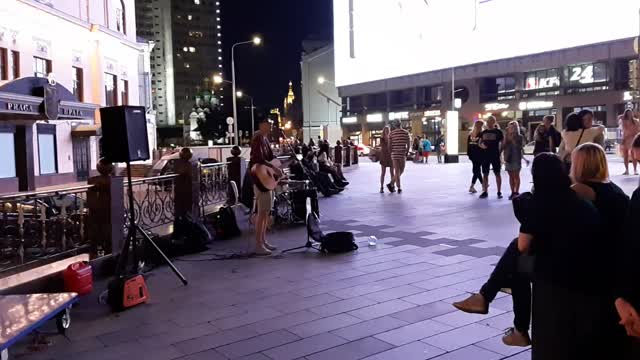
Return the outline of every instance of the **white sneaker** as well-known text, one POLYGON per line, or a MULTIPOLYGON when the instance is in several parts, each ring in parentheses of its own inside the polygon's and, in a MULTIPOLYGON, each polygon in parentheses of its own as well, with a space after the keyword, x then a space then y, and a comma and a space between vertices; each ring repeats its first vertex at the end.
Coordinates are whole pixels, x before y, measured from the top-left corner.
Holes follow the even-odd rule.
POLYGON ((266 249, 270 251, 274 251, 277 250, 277 247, 267 242, 265 242, 265 245, 264 245, 266 249))
POLYGON ((255 255, 258 256, 268 256, 272 255, 272 252, 268 249, 265 247, 258 247, 255 252, 255 255))

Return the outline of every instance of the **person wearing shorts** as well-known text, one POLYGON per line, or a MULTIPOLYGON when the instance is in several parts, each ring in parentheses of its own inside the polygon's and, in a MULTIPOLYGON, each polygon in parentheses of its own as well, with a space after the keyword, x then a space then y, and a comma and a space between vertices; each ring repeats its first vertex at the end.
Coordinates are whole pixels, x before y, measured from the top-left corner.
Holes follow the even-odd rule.
MULTIPOLYGON (((258 185, 256 179, 253 179, 254 183, 254 193, 256 216, 255 224, 256 228, 256 247, 255 254, 262 256, 271 255, 271 251, 278 249, 266 241, 266 233, 269 217, 274 204, 274 196, 273 192, 258 185)), ((250 170, 256 163, 274 168, 269 162, 275 158, 270 146, 269 141, 267 137, 271 129, 271 124, 265 119, 260 122, 258 131, 252 140, 251 145, 250 163, 249 166, 250 170)), ((281 169, 276 169, 279 173, 281 169)))
POLYGON ((502 131, 496 127, 497 123, 495 116, 490 116, 487 120, 487 129, 482 132, 480 136, 480 146, 485 152, 485 156, 482 164, 483 182, 483 191, 479 198, 484 199, 488 197, 489 179, 490 169, 495 173, 497 189, 498 190, 497 195, 500 200, 503 197, 501 191, 502 180, 501 177, 501 155, 504 139, 504 135, 502 131))
POLYGON ((405 169, 407 154, 410 149, 411 144, 410 135, 406 130, 402 129, 400 124, 396 123, 393 130, 390 135, 391 155, 394 171, 394 182, 397 188, 398 193, 402 193, 401 181, 401 177, 405 169))
POLYGON ((422 139, 422 144, 423 152, 422 157, 423 155, 424 163, 428 164, 428 160, 431 150, 432 145, 431 143, 426 136, 422 139))

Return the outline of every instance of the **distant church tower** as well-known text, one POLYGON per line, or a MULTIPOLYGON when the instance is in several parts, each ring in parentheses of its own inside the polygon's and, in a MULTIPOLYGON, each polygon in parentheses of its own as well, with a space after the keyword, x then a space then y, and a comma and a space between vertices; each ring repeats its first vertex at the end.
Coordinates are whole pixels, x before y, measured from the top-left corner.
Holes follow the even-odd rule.
POLYGON ((295 99, 295 96, 293 90, 293 84, 290 80, 289 85, 289 89, 288 94, 284 101, 284 114, 286 115, 290 106, 292 105, 295 99))

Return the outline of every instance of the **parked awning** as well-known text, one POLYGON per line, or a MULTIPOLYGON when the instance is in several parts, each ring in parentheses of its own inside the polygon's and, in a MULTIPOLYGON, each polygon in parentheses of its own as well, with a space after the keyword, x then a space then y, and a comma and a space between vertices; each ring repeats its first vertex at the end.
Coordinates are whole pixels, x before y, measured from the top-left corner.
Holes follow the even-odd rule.
POLYGON ((72 129, 72 137, 83 137, 100 136, 101 134, 101 129, 100 125, 86 125, 82 124, 84 125, 79 125, 72 129))

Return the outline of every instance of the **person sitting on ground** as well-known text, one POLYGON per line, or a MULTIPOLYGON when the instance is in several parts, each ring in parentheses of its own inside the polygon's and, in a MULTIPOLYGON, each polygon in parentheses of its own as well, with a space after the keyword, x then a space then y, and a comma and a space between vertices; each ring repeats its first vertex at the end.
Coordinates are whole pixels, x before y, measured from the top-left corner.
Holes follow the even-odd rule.
MULTIPOLYGON (((638 285, 638 279, 640 279, 640 267, 636 264, 640 255, 640 239, 638 238, 637 223, 640 218, 640 186, 634 192, 632 196, 624 228, 625 235, 624 239, 625 243, 621 250, 621 254, 618 258, 622 259, 618 272, 617 280, 615 305, 619 318, 619 324, 625 329, 630 341, 630 345, 629 353, 626 359, 640 359, 640 288, 638 285)), ((631 150, 631 154, 636 160, 640 160, 640 134, 638 134, 630 144, 631 150)))

